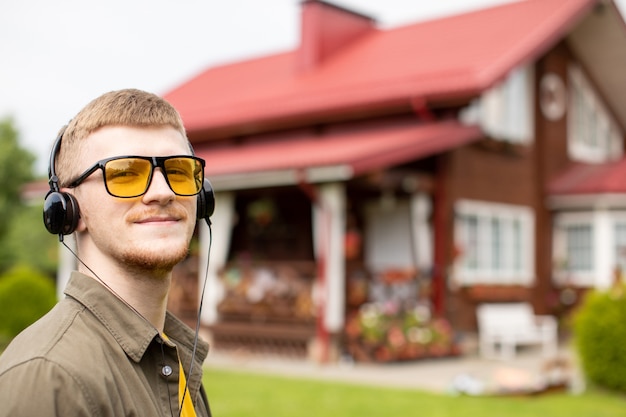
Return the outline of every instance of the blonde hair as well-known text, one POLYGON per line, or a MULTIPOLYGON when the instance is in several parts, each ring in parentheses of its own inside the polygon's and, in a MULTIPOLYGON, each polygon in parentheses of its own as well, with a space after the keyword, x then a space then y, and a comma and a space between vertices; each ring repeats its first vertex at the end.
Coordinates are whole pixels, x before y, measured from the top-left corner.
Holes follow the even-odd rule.
POLYGON ((151 127, 170 126, 177 130, 186 138, 186 132, 181 118, 177 110, 168 102, 155 94, 135 89, 123 89, 103 94, 86 105, 68 124, 63 135, 61 147, 56 157, 55 169, 61 186, 65 186, 77 174, 74 161, 80 158, 85 138, 100 128, 108 126, 151 127))

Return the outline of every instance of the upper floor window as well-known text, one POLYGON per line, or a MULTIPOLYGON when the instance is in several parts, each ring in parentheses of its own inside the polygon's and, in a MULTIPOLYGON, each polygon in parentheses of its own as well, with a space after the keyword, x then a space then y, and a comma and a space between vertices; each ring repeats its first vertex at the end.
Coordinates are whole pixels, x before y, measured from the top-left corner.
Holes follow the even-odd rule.
POLYGON ((534 273, 534 217, 531 207, 463 200, 456 204, 455 241, 459 252, 458 267, 456 277, 461 284, 468 285, 480 283, 529 285, 532 281, 534 273))
POLYGON ((600 163, 620 158, 623 152, 622 137, 620 129, 607 109, 603 102, 578 66, 571 65, 569 69, 569 90, 568 133, 568 152, 571 159, 591 163, 600 163))
POLYGON ((468 123, 478 123, 492 139, 517 143, 528 143, 532 140, 534 127, 533 92, 533 81, 534 77, 532 67, 523 67, 513 70, 505 79, 488 90, 477 100, 472 103, 461 115, 462 120, 468 123))

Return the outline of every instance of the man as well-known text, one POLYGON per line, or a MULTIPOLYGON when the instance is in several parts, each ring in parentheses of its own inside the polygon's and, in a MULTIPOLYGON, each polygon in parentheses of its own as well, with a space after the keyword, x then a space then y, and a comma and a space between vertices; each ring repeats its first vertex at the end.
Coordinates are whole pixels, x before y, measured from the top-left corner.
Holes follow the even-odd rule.
POLYGON ((46 315, 15 338, 0 358, 0 416, 210 416, 209 405, 201 383, 202 363, 208 352, 208 344, 194 339, 198 335, 166 310, 173 267, 186 257, 197 219, 197 200, 204 196, 204 161, 194 157, 178 112, 160 97, 139 90, 122 90, 104 94, 83 108, 61 134, 51 155, 51 191, 44 207, 44 217, 49 230, 62 236, 74 231, 79 269, 72 274, 65 290, 66 297, 46 315), (62 231, 52 230, 57 227, 60 198, 62 231))

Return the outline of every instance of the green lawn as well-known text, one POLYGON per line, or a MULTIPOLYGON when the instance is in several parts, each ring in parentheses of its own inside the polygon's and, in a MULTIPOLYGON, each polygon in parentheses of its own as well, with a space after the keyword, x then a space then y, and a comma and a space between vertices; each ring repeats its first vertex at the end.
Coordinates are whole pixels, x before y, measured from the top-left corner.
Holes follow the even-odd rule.
POLYGON ((427 393, 414 390, 370 387, 339 382, 327 382, 207 368, 205 374, 204 381, 211 405, 213 415, 221 417, 267 416, 278 417, 318 417, 322 416, 357 417, 379 416, 462 417, 472 416, 489 417, 514 417, 519 416, 536 417, 609 417, 626 415, 626 397, 594 391, 579 395, 553 394, 530 398, 457 397, 427 393))

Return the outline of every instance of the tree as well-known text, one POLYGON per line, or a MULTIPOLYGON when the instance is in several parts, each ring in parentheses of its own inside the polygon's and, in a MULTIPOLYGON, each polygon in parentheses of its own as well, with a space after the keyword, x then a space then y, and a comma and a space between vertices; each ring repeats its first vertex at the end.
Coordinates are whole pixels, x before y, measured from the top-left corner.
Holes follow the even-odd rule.
POLYGON ((0 122, 0 238, 6 236, 9 225, 12 220, 15 213, 23 207, 20 194, 23 185, 34 178, 33 171, 33 166, 35 161, 35 157, 31 152, 19 146, 18 134, 11 119, 6 119, 0 122))
POLYGON ((0 272, 8 269, 17 264, 28 265, 50 276, 55 276, 58 260, 58 237, 47 232, 44 226, 42 218, 42 204, 41 205, 27 206, 13 214, 12 221, 5 236, 0 239, 0 272))
POLYGON ((0 276, 0 313, 0 347, 51 309, 56 304, 56 292, 54 282, 47 276, 43 274, 36 269, 26 265, 16 265, 0 276))
POLYGON ((624 347, 626 343, 626 329, 624 325, 626 318, 626 285, 618 283, 609 291, 591 290, 587 292, 584 299, 574 315, 574 342, 585 376, 589 381, 602 387, 621 392, 626 394, 626 355, 624 355, 624 347))
POLYGON ((0 122, 0 273, 18 264, 26 264, 49 275, 54 275, 57 262, 57 239, 48 233, 44 227, 42 218, 43 200, 40 205, 26 205, 21 198, 22 186, 34 178, 33 170, 35 158, 33 154, 19 145, 17 132, 9 118, 0 122))

